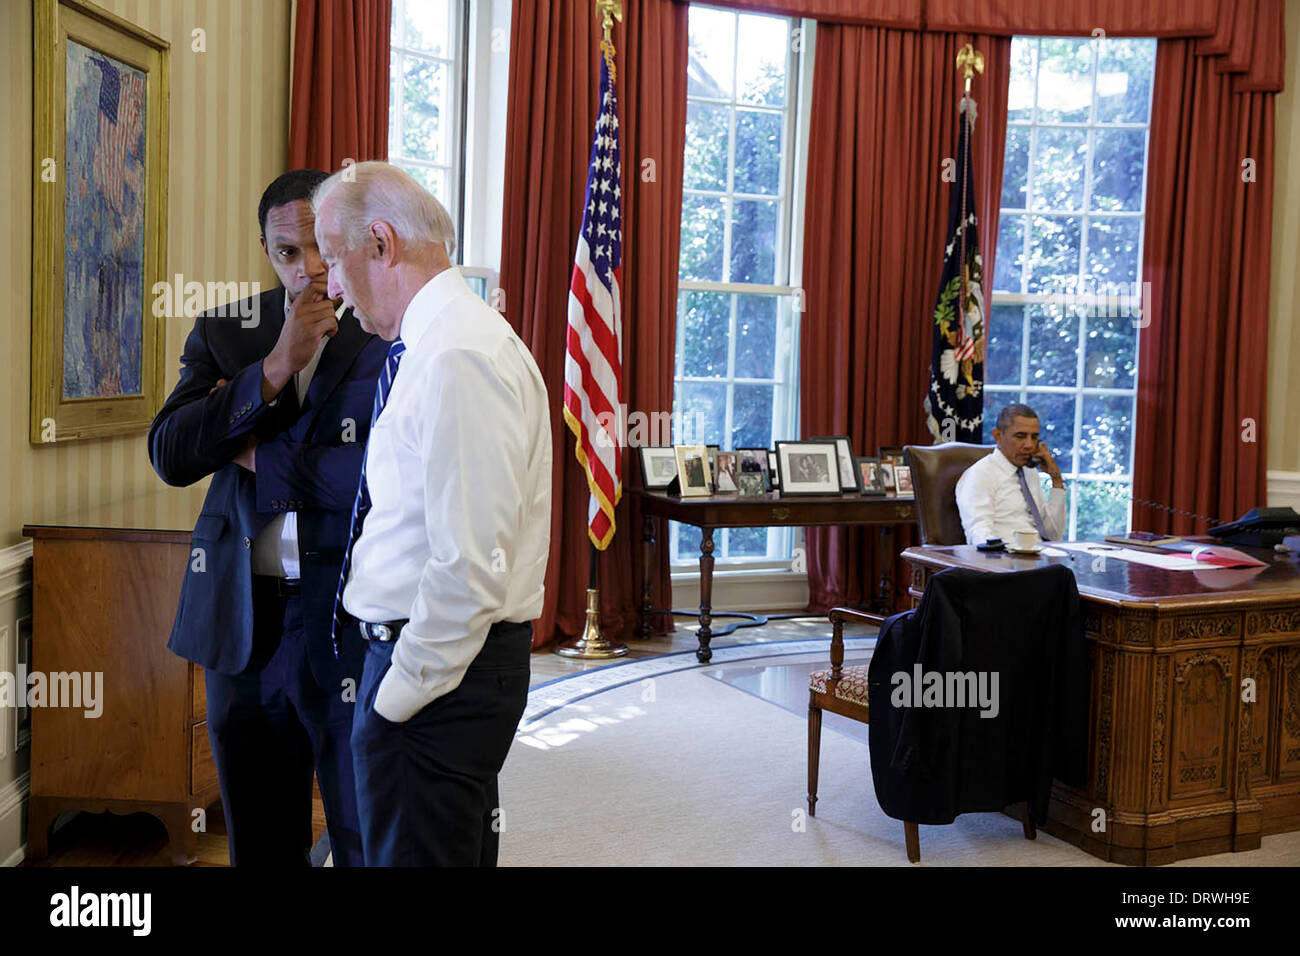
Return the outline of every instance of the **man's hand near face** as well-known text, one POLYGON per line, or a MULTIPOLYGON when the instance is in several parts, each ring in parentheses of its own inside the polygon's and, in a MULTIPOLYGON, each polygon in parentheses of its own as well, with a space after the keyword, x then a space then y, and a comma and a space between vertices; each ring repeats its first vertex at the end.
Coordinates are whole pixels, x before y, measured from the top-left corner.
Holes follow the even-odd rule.
POLYGON ((283 390, 295 373, 306 367, 315 354, 322 338, 335 335, 338 329, 334 303, 328 298, 326 278, 322 277, 309 284, 298 296, 290 307, 275 347, 263 362, 262 396, 264 401, 270 401, 283 390))
POLYGON ((1053 488, 1065 488, 1063 478, 1057 465, 1048 447, 1044 442, 1040 441, 1034 454, 1042 460, 1038 468, 1047 473, 1051 479, 1053 488))

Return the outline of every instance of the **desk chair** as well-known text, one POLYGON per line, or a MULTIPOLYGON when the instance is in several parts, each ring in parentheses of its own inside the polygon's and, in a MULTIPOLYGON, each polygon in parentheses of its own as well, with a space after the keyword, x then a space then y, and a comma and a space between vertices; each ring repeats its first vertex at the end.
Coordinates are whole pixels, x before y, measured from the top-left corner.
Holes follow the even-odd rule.
POLYGON ((955 489, 957 482, 966 469, 995 450, 996 446, 951 442, 930 446, 905 445, 904 454, 911 471, 922 546, 966 544, 965 535, 955 497, 955 489))

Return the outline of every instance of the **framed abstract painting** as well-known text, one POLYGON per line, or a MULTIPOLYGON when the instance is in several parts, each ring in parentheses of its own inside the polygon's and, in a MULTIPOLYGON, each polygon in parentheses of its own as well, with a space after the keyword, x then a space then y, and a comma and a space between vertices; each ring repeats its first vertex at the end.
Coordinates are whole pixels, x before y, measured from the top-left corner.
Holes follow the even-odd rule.
POLYGON ((169 44, 117 16, 78 0, 34 0, 35 34, 32 359, 30 437, 33 444, 91 438, 147 429, 162 400, 166 318, 155 314, 153 290, 166 276, 166 235, 169 44))

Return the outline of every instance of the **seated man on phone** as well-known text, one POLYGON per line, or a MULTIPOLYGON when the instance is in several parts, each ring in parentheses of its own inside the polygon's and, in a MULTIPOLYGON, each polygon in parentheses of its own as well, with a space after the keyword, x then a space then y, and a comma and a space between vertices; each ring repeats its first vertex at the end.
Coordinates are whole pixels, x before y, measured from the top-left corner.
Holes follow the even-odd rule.
POLYGON ((1065 532, 1068 516, 1066 489, 1059 469, 1045 443, 1039 441, 1039 416, 1024 404, 1009 404, 999 412, 992 434, 998 448, 967 469, 956 484, 956 498, 968 544, 982 544, 991 539, 1000 539, 1009 546, 1017 542, 1016 531, 1036 531, 1040 540, 1060 540, 1065 532), (1036 468, 1048 474, 1053 484, 1050 499, 1045 495, 1036 468))

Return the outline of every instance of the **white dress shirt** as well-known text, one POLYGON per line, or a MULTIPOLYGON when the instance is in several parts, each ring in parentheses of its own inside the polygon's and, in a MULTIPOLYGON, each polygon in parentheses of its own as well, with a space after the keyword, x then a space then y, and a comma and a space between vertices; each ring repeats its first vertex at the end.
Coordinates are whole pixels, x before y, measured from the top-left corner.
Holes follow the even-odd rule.
MULTIPOLYGON (((1025 501, 1015 466, 998 448, 993 453, 975 463, 964 472, 956 486, 956 498, 968 544, 982 544, 990 538, 1000 538, 1005 542, 1012 542, 1016 530, 1037 530, 1025 501)), ((1053 489, 1049 500, 1044 493, 1038 470, 1026 467, 1025 474, 1030 494, 1034 497, 1048 540, 1062 540, 1067 522, 1067 493, 1065 489, 1053 489)))
MULTIPOLYGON (((275 516, 254 538, 251 557, 253 573, 291 579, 300 578, 300 559, 298 545, 297 512, 287 511, 275 516)), ((306 366, 294 374, 294 386, 301 406, 325 348, 331 338, 323 336, 315 354, 306 366)), ((284 310, 287 319, 290 306, 289 298, 286 293, 284 310)), ((335 318, 341 317, 344 307, 340 305, 335 318)), ((267 405, 275 406, 279 400, 278 396, 267 405)))
POLYGON ((372 622, 409 619, 394 646, 391 665, 376 693, 374 709, 388 721, 404 722, 437 698, 455 689, 484 643, 490 626, 499 621, 529 622, 541 614, 550 529, 552 451, 548 394, 533 357, 505 319, 470 290, 456 267, 437 274, 411 299, 398 333, 405 346, 389 397, 370 433, 365 469, 372 504, 354 548, 342 604, 355 619, 372 622))

